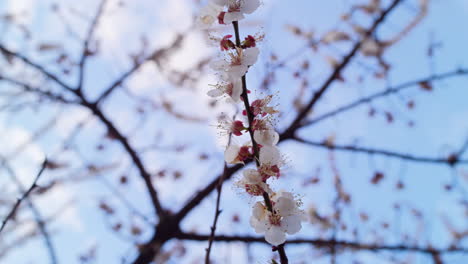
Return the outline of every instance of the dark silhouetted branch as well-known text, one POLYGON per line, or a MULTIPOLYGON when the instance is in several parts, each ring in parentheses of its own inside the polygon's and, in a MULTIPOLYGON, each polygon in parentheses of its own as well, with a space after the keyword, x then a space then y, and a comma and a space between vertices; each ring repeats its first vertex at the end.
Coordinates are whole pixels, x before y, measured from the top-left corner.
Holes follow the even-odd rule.
POLYGON ((144 165, 137 152, 133 148, 130 144, 128 140, 114 125, 112 121, 109 120, 99 108, 97 104, 92 104, 88 102, 81 96, 82 101, 82 105, 89 109, 106 127, 109 133, 112 134, 115 139, 121 143, 125 150, 131 158, 138 170, 145 184, 150 196, 156 214, 161 217, 166 213, 158 197, 157 192, 152 182, 150 173, 146 169, 144 165))
MULTIPOLYGON (((16 211, 19 204, 24 199, 33 214, 34 219, 43 238, 48 253, 52 264, 58 264, 57 255, 54 247, 49 233, 46 227, 46 223, 39 211, 28 196, 33 190, 37 186, 36 184, 39 178, 47 167, 48 163, 46 158, 42 164, 42 166, 33 183, 28 190, 24 190, 24 188, 18 179, 15 173, 12 168, 8 164, 6 159, 2 157, 1 159, 1 163, 5 168, 8 172, 14 181, 20 191, 24 193, 21 199, 15 205, 16 208, 13 208, 12 212, 16 211)), ((3 224, 1 228, 3 230, 3 224)), ((3 223, 6 224, 6 222, 3 223)))
POLYGON ((73 93, 77 93, 76 92, 71 86, 67 84, 58 77, 52 73, 48 71, 42 66, 39 64, 34 62, 23 55, 12 51, 8 49, 4 46, 0 44, 0 53, 4 53, 5 55, 17 58, 38 71, 46 77, 52 80, 63 88, 73 93))
MULTIPOLYGON (((294 239, 288 240, 288 244, 310 244, 318 248, 330 248, 334 246, 339 247, 343 249, 356 250, 379 251, 391 251, 412 252, 432 255, 433 254, 468 253, 468 248, 453 247, 438 249, 428 246, 429 247, 413 246, 400 244, 394 245, 384 245, 368 243, 363 243, 341 240, 313 239, 304 239, 300 238, 298 239, 294 239)), ((245 236, 239 236, 217 235, 214 239, 215 241, 224 242, 234 242, 257 243, 263 243, 268 244, 263 237, 245 236)), ((180 233, 175 237, 182 240, 202 241, 206 241, 209 239, 209 235, 204 235, 185 233, 180 233)))
POLYGON ((456 160, 454 163, 449 157, 443 158, 436 158, 417 156, 390 151, 386 150, 360 147, 352 145, 339 145, 331 144, 327 142, 316 142, 303 139, 296 136, 293 139, 298 142, 300 142, 310 146, 328 149, 333 150, 343 151, 373 155, 378 155, 410 161, 414 162, 429 163, 443 164, 450 165, 455 165, 452 163, 461 164, 468 164, 468 160, 456 160))
POLYGON ((412 81, 406 82, 397 86, 388 88, 383 91, 374 94, 363 98, 332 111, 319 116, 303 123, 302 126, 307 126, 315 124, 321 121, 334 116, 355 108, 363 104, 368 103, 376 99, 384 97, 389 95, 394 94, 409 88, 414 87, 423 83, 428 83, 453 77, 468 75, 468 69, 459 69, 457 70, 448 72, 440 74, 434 75, 424 78, 412 81))
POLYGON ((158 61, 161 57, 165 55, 170 51, 180 46, 184 38, 184 34, 179 34, 171 44, 167 47, 162 48, 156 50, 148 56, 139 62, 134 64, 131 68, 124 73, 118 78, 107 88, 104 91, 98 98, 94 103, 98 104, 111 94, 114 90, 120 86, 135 73, 144 65, 148 62, 153 61, 158 61))
POLYGON ((310 111, 321 98, 329 88, 334 81, 340 78, 342 72, 351 61, 353 57, 357 54, 363 42, 374 33, 379 26, 385 19, 387 16, 402 0, 394 0, 390 6, 384 10, 382 12, 378 18, 374 22, 370 28, 364 35, 360 41, 356 43, 352 49, 343 59, 341 63, 337 66, 329 77, 316 93, 315 91, 313 96, 307 105, 299 112, 297 116, 288 128, 280 135, 280 139, 292 138, 298 128, 300 128, 303 121, 307 116, 310 111))
POLYGON ((221 196, 222 188, 224 181, 224 177, 226 176, 227 168, 226 164, 225 164, 222 177, 220 178, 219 179, 217 189, 217 195, 215 213, 212 226, 211 229, 210 237, 208 240, 208 246, 206 250, 205 263, 205 264, 209 264, 210 262, 210 256, 212 245, 214 240, 217 222, 220 214, 221 214, 220 205, 221 196))
MULTIPOLYGON (((210 182, 207 186, 194 195, 176 215, 176 220, 180 221, 192 210, 199 205, 201 201, 209 195, 216 187, 218 183, 220 178, 223 177, 224 172, 210 182)), ((225 181, 229 179, 239 170, 245 166, 238 164, 232 167, 228 167, 226 172, 224 176, 225 181)), ((247 161, 246 164, 248 164, 252 161, 247 161)))
POLYGON ((102 0, 94 17, 90 25, 83 44, 83 48, 79 64, 79 70, 78 85, 76 89, 77 91, 81 91, 83 84, 85 72, 86 63, 87 59, 92 53, 90 50, 90 45, 93 35, 101 17, 103 13, 105 5, 107 1, 108 0, 102 0))
POLYGON ((42 90, 38 88, 33 87, 30 85, 10 78, 0 75, 0 81, 4 81, 9 83, 20 87, 26 92, 32 92, 49 99, 55 102, 59 102, 67 104, 76 104, 80 103, 78 101, 74 101, 67 99, 61 95, 60 94, 56 94, 49 91, 42 90))
POLYGON ((15 214, 18 208, 22 202, 24 200, 28 197, 33 190, 33 189, 37 187, 37 182, 45 169, 47 164, 47 160, 45 160, 42 164, 41 168, 35 178, 33 182, 26 192, 24 192, 22 196, 17 200, 15 204, 12 208, 9 213, 3 221, 1 226, 0 227, 0 233, 2 232, 7 223, 15 214))

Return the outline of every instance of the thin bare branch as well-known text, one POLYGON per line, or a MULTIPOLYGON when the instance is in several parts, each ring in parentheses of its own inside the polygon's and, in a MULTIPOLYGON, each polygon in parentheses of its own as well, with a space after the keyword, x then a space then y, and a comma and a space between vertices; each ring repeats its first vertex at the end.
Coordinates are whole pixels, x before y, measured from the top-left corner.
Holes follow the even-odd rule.
MULTIPOLYGON (((44 241, 45 246, 52 264, 56 264, 58 263, 56 251, 53 245, 51 237, 46 227, 46 222, 43 218, 39 210, 34 204, 28 195, 24 196, 25 201, 32 213, 35 221, 38 227, 40 233, 44 241)), ((32 191, 33 186, 37 186, 36 184, 38 179, 42 173, 47 167, 48 163, 47 159, 44 161, 40 170, 34 181, 33 185, 26 191, 19 181, 13 169, 9 165, 7 160, 3 156, 1 159, 1 163, 5 168, 10 175, 13 180, 18 187, 19 190, 25 194, 32 191)))
POLYGON ((107 118, 104 114, 99 108, 97 104, 93 104, 86 101, 84 97, 81 96, 82 101, 82 105, 89 109, 106 127, 111 134, 120 142, 128 154, 131 158, 138 170, 145 184, 148 191, 156 214, 161 217, 166 214, 166 212, 161 204, 156 190, 152 182, 151 175, 146 169, 143 163, 138 154, 130 144, 127 137, 122 134, 115 126, 111 120, 107 118))
POLYGON ((34 62, 20 53, 17 53, 6 48, 4 45, 0 44, 0 53, 16 58, 22 61, 33 68, 40 72, 42 74, 49 79, 53 80, 55 82, 60 86, 73 93, 77 93, 76 92, 71 86, 67 84, 58 77, 52 73, 48 71, 42 66, 39 64, 34 62))
POLYGON ((179 34, 169 46, 156 50, 139 62, 134 64, 130 69, 125 72, 118 78, 107 88, 104 91, 94 103, 98 104, 111 94, 114 90, 120 86, 142 67, 144 65, 148 62, 153 61, 158 61, 162 56, 166 54, 170 51, 180 46, 184 38, 184 34, 179 34))
POLYGON ((28 197, 33 190, 33 189, 37 187, 37 182, 44 171, 47 165, 47 159, 45 159, 39 171, 30 187, 23 194, 16 202, 6 217, 2 222, 2 224, 0 227, 0 233, 1 233, 8 222, 15 214, 18 208, 23 201, 24 200, 28 197))
POLYGON ((368 103, 376 99, 400 92, 406 89, 420 85, 422 83, 428 83, 449 78, 460 76, 464 76, 468 75, 468 69, 456 69, 458 70, 450 71, 445 73, 434 75, 416 80, 406 82, 402 84, 392 87, 390 87, 382 91, 360 99, 356 101, 319 116, 309 121, 304 122, 302 126, 307 126, 315 124, 321 121, 334 116, 355 108, 363 104, 368 103))
POLYGON ((341 76, 342 72, 351 61, 356 54, 359 50, 363 42, 374 33, 377 29, 384 21, 388 15, 395 7, 403 1, 401 0, 394 0, 390 6, 381 12, 380 16, 376 19, 372 25, 369 30, 367 30, 362 39, 356 43, 350 52, 345 56, 340 64, 335 68, 333 72, 317 92, 315 92, 313 96, 307 105, 299 112, 297 116, 291 124, 280 136, 281 139, 288 138, 292 138, 296 131, 296 130, 300 128, 303 121, 307 116, 310 111, 321 98, 329 88, 333 82, 341 76))
MULTIPOLYGON (((197 193, 186 203, 184 207, 182 207, 176 215, 176 218, 179 222, 186 217, 187 214, 192 210, 205 198, 215 189, 218 183, 220 178, 224 177, 225 181, 230 179, 237 171, 245 166, 238 164, 228 168, 225 174, 223 173, 211 181, 207 186, 197 193)), ((253 161, 250 160, 245 162, 246 165, 253 161)))
POLYGON ((96 28, 97 28, 99 21, 102 16, 107 0, 102 0, 90 25, 84 42, 80 60, 79 65, 79 73, 78 84, 76 90, 81 92, 82 88, 84 79, 86 63, 87 60, 92 53, 90 50, 90 44, 94 33, 96 28))
POLYGON ((208 240, 208 246, 206 250, 205 260, 205 264, 210 264, 210 254, 215 235, 216 227, 219 216, 221 214, 220 205, 221 196, 222 188, 224 182, 224 178, 226 175, 227 170, 227 166, 226 163, 223 170, 223 174, 221 178, 219 178, 217 189, 217 195, 215 213, 212 226, 211 229, 210 237, 208 240))
POLYGON ((59 102, 67 104, 78 104, 78 102, 67 99, 61 95, 60 94, 56 94, 52 92, 33 87, 31 85, 0 75, 0 81, 4 81, 17 86, 21 87, 24 91, 29 92, 35 93, 39 95, 49 99, 55 102, 59 102))
POLYGON ((352 145, 337 145, 326 142, 317 142, 308 140, 295 136, 293 139, 298 142, 303 143, 310 146, 332 150, 345 151, 350 152, 367 154, 372 155, 377 155, 400 159, 415 162, 428 163, 443 164, 452 166, 455 164, 468 164, 468 160, 458 160, 454 161, 449 157, 442 158, 438 158, 418 156, 379 149, 372 148, 368 148, 360 147, 352 145))
MULTIPOLYGON (((375 244, 341 240, 313 239, 297 238, 299 239, 294 239, 288 240, 288 244, 310 244, 318 248, 330 248, 334 246, 339 247, 343 249, 356 250, 379 251, 410 252, 420 253, 433 255, 435 251, 438 254, 445 254, 468 253, 468 248, 456 247, 452 247, 436 249, 430 246, 424 247, 420 246, 404 245, 406 244, 387 245, 375 244)), ((217 235, 214 239, 215 241, 224 242, 234 242, 257 243, 263 243, 268 244, 264 239, 264 237, 246 236, 239 236, 217 235)), ((209 239, 209 235, 204 235, 185 233, 179 233, 176 238, 183 240, 202 241, 206 241, 209 239)))

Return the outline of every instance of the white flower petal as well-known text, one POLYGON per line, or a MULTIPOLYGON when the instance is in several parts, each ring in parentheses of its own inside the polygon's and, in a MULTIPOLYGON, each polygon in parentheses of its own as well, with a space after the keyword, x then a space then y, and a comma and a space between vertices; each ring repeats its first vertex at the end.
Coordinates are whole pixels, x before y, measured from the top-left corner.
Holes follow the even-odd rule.
POLYGON ((224 6, 228 4, 229 0, 211 0, 210 2, 212 3, 220 6, 224 6))
POLYGON ((257 170, 251 169, 246 169, 248 170, 244 170, 243 173, 245 182, 249 184, 255 184, 260 183, 262 178, 260 174, 257 170))
POLYGON ((280 197, 277 201, 275 205, 275 208, 281 216, 288 216, 294 213, 295 210, 296 212, 296 204, 294 200, 283 197, 280 197))
POLYGON ((243 13, 250 14, 254 12, 260 5, 260 1, 258 0, 244 0, 244 2, 241 8, 241 10, 243 13))
POLYGON ((242 92, 242 84, 240 79, 238 78, 234 81, 233 82, 232 93, 231 98, 232 98, 234 102, 239 102, 242 92))
POLYGON ((280 198, 282 197, 292 200, 294 200, 294 197, 292 193, 291 192, 283 191, 285 190, 282 190, 278 191, 275 198, 276 198, 275 202, 276 201, 280 198))
POLYGON ((269 194, 272 194, 273 192, 267 183, 261 182, 260 181, 259 185, 263 190, 264 191, 269 194))
POLYGON ((217 21, 217 17, 221 11, 222 10, 220 6, 212 3, 210 2, 205 6, 201 9, 197 20, 197 26, 203 29, 207 29, 208 28, 214 23, 217 21))
POLYGON ((256 130, 254 133, 254 138, 256 142, 262 145, 273 146, 277 144, 279 140, 279 135, 276 131, 272 130, 268 129, 270 130, 256 130))
POLYGON ((220 96, 224 94, 223 91, 219 90, 221 89, 215 88, 217 89, 213 89, 207 92, 207 94, 208 96, 213 97, 215 98, 220 96))
POLYGON ((281 158, 279 150, 275 147, 266 145, 261 148, 260 151, 259 155, 260 155, 259 159, 261 164, 276 165, 281 161, 281 158))
POLYGON ((229 24, 235 21, 243 20, 244 16, 241 12, 226 12, 224 16, 224 24, 229 24))
POLYGON ((243 58, 242 63, 248 66, 254 65, 256 62, 258 58, 258 56, 260 52, 258 48, 256 47, 251 47, 253 48, 248 48, 244 50, 243 54, 243 58))
POLYGON ((269 225, 268 223, 264 221, 260 221, 254 217, 252 216, 250 219, 250 224, 254 229, 255 232, 259 234, 262 234, 266 232, 266 230, 268 230, 269 225))
POLYGON ((277 246, 285 242, 286 240, 286 235, 281 228, 282 227, 275 226, 273 226, 265 232, 265 240, 269 243, 275 246, 277 246))
POLYGON ((241 148, 237 145, 231 145, 227 147, 224 153, 225 161, 230 164, 232 164, 239 163, 239 162, 235 160, 237 159, 240 149, 241 148))
POLYGON ((283 217, 283 218, 281 221, 281 227, 289 234, 294 234, 300 231, 301 227, 301 217, 297 215, 290 215, 292 216, 283 217))
POLYGON ((267 215, 265 210, 266 210, 265 206, 261 203, 257 201, 253 207, 252 215, 256 218, 260 220, 261 218, 262 220, 266 218, 266 214, 267 215))
POLYGON ((234 65, 229 68, 229 75, 231 75, 233 79, 234 78, 240 79, 243 75, 244 76, 248 69, 248 67, 247 66, 242 64, 243 65, 234 65))

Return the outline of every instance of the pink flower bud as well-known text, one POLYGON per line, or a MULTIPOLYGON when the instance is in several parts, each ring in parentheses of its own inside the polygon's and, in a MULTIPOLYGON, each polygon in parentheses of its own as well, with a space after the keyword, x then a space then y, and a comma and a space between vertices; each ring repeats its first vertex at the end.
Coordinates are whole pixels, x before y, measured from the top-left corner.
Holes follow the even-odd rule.
POLYGON ((218 23, 221 24, 225 24, 224 21, 224 19, 226 12, 222 11, 224 12, 220 12, 217 18, 218 18, 218 23))
POLYGON ((233 36, 231 35, 227 35, 223 37, 223 38, 220 42, 221 51, 226 51, 230 49, 234 49, 235 48, 235 44, 229 39, 233 36))
POLYGON ((242 121, 237 120, 232 123, 232 127, 231 129, 233 134, 237 136, 241 136, 243 131, 247 129, 243 124, 242 121))
POLYGON ((242 48, 247 48, 256 47, 256 40, 253 36, 249 35, 248 35, 242 43, 242 48))

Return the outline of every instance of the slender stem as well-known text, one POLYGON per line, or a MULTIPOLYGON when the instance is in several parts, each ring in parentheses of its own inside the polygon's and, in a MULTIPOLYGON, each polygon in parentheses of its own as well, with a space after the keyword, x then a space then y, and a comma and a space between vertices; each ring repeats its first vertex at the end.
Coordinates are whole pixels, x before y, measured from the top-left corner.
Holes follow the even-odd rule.
MULTIPOLYGON (((43 217, 40 212, 40 211, 29 196, 24 197, 24 201, 29 208, 33 215, 34 221, 35 221, 40 232, 43 238, 46 249, 49 255, 50 261, 51 264, 57 264, 58 262, 56 250, 53 244, 51 236, 47 229, 47 221, 43 217)), ((0 157, 2 167, 4 167, 11 178, 17 186, 20 192, 25 193, 27 192, 26 188, 22 185, 14 171, 12 167, 8 164, 8 160, 4 157, 0 157)), ((41 176, 44 169, 47 168, 47 164, 45 160, 42 165, 43 166, 40 170, 37 177, 41 176)), ((38 178, 34 179, 38 181, 38 178)))
POLYGON ((79 77, 78 84, 76 89, 77 91, 81 91, 83 87, 83 83, 85 78, 85 72, 86 62, 91 53, 90 54, 90 49, 89 47, 93 37, 93 35, 96 29, 100 19, 103 13, 105 5, 107 1, 108 0, 102 0, 94 17, 92 20, 85 39, 83 44, 83 48, 82 53, 79 64, 79 77))
POLYGON ((218 192, 217 196, 215 214, 213 222, 211 229, 210 237, 208 241, 208 247, 206 250, 205 260, 205 264, 210 264, 210 254, 215 235, 216 227, 219 216, 221 213, 220 206, 221 194, 225 175, 226 177, 227 168, 226 163, 223 170, 223 177, 220 177, 217 188, 217 192, 218 192))
MULTIPOLYGON (((257 167, 260 166, 259 159, 259 152, 258 145, 254 138, 254 133, 253 129, 252 124, 255 118, 251 110, 248 96, 248 92, 246 79, 246 75, 242 76, 242 88, 243 90, 241 96, 243 100, 248 120, 248 130, 251 140, 253 147, 254 155, 254 159, 256 163, 257 167)), ((238 22, 234 20, 233 24, 235 33, 235 37, 236 45, 239 49, 241 45, 241 44, 240 40, 238 22)))
POLYGON ((2 232, 5 227, 7 223, 15 214, 22 201, 26 199, 30 194, 33 190, 33 189, 37 187, 37 182, 40 177, 45 169, 47 164, 47 160, 44 160, 41 167, 32 184, 29 189, 25 192, 24 193, 21 198, 18 199, 15 204, 12 208, 9 213, 3 221, 1 226, 0 227, 0 233, 2 232))
MULTIPOLYGON (((249 124, 248 125, 248 132, 249 132, 253 148, 254 155, 254 159, 258 168, 260 166, 259 157, 259 150, 258 145, 254 138, 254 133, 252 125, 255 117, 251 110, 248 96, 248 92, 246 78, 245 74, 242 78, 242 88, 243 90, 241 96, 243 100, 248 120, 249 124)), ((276 249, 279 253, 280 259, 281 264, 288 264, 288 259, 286 253, 284 249, 284 243, 276 247, 276 249)), ((237 48, 240 48, 241 46, 240 36, 238 22, 234 20, 233 24, 235 35, 235 40, 237 48)), ((264 192, 263 197, 268 210, 272 213, 275 213, 272 206, 272 203, 268 194, 268 193, 264 192)))

